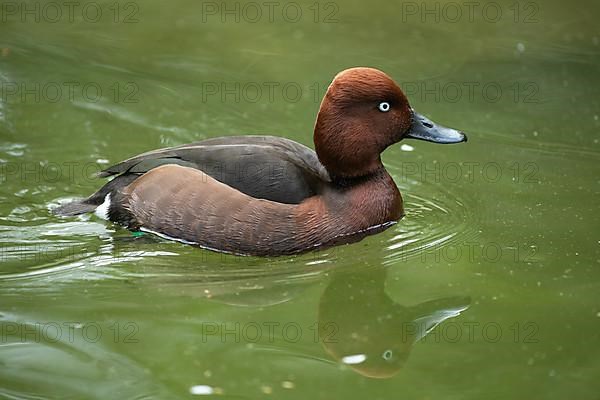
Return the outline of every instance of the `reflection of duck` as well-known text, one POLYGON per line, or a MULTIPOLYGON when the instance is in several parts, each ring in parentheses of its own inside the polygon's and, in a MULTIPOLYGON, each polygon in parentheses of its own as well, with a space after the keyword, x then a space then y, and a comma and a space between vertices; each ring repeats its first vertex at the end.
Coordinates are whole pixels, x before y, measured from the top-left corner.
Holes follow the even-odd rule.
MULTIPOLYGON (((307 265, 305 270, 299 270, 297 265, 286 266, 284 262, 266 266, 257 265, 253 268, 235 269, 234 257, 222 259, 226 268, 222 265, 212 270, 205 268, 198 275, 187 271, 178 278, 171 277, 167 279, 161 273, 155 276, 162 293, 173 292, 178 297, 185 295, 231 306, 266 310, 273 306, 290 301, 307 294, 307 289, 319 285, 327 275, 332 276, 327 286, 318 299, 317 317, 320 346, 316 344, 312 332, 314 325, 313 309, 306 310, 306 318, 274 320, 272 314, 267 311, 267 318, 263 318, 262 311, 238 310, 229 309, 226 319, 209 320, 218 329, 208 336, 214 345, 226 347, 240 342, 223 339, 224 329, 248 321, 259 326, 262 333, 260 341, 251 340, 253 351, 278 349, 286 354, 321 361, 331 367, 329 358, 346 365, 361 375, 374 378, 390 378, 404 366, 414 344, 445 320, 457 316, 470 306, 470 298, 461 296, 441 297, 409 306, 401 305, 385 293, 386 268, 381 266, 356 269, 351 266, 343 269, 335 268, 323 268, 315 272, 314 265, 307 265), (267 333, 267 325, 262 325, 266 320, 269 324, 278 323, 280 327, 291 321, 300 325, 304 329, 303 346, 296 347, 296 341, 289 341, 277 331, 274 338, 267 333), (321 344, 330 357, 323 357, 321 344)), ((296 305, 290 305, 291 309, 297 312, 296 305)), ((242 342, 247 339, 241 334, 242 342)))
POLYGON ((395 303, 384 291, 386 272, 382 267, 374 271, 370 269, 357 272, 338 272, 334 274, 333 279, 322 295, 319 306, 319 334, 325 350, 336 360, 348 365, 362 375, 374 378, 389 378, 400 370, 406 361, 413 344, 446 319, 456 316, 470 306, 469 297, 449 297, 436 299, 408 307, 395 303))

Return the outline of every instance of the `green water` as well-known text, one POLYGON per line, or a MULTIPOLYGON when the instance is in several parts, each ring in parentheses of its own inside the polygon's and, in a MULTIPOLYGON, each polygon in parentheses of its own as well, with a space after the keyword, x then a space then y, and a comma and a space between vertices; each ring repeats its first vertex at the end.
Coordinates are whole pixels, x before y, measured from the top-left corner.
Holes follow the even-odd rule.
POLYGON ((221 2, 149 1, 79 4, 73 10, 43 2, 1 2, 0 7, 0 247, 0 399, 59 398, 88 399, 194 398, 205 393, 229 398, 360 399, 598 399, 600 303, 599 138, 600 38, 597 1, 499 2, 470 11, 463 3, 406 2, 254 3, 227 3, 228 14, 221 2), (361 65, 381 68, 403 85, 414 108, 436 121, 468 132, 470 142, 449 147, 409 140, 385 151, 383 161, 404 195, 407 215, 399 224, 362 242, 298 256, 271 259, 225 256, 146 235, 138 236, 91 216, 61 219, 48 211, 61 202, 91 193, 103 183, 91 176, 101 168, 143 151, 222 135, 275 134, 312 146, 312 126, 325 87, 341 69, 361 65))

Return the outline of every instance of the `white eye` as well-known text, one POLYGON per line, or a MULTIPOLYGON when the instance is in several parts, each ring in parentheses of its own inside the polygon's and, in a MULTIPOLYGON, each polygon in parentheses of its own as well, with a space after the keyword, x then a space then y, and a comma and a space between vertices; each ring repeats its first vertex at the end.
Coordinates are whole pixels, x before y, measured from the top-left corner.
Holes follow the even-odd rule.
POLYGON ((390 110, 390 104, 387 102, 381 102, 378 107, 378 109, 382 112, 386 112, 390 110))

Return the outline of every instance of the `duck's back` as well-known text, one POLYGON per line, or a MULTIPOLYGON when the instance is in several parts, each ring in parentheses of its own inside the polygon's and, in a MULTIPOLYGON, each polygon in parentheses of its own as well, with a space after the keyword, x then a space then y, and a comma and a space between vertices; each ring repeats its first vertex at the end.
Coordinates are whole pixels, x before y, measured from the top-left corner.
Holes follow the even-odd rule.
POLYGON ((107 195, 114 197, 121 190, 148 172, 162 165, 178 165, 200 170, 218 181, 257 199, 264 199, 287 204, 297 204, 319 192, 323 184, 330 181, 330 177, 313 150, 299 143, 285 138, 270 136, 234 136, 210 139, 189 144, 146 152, 109 167, 100 173, 99 177, 115 177, 87 199, 66 204, 55 210, 58 215, 74 215, 93 211, 105 201, 107 195))
POLYGON ((160 165, 173 164, 199 169, 215 179, 252 197, 290 204, 296 204, 318 192, 320 182, 328 182, 330 177, 313 150, 299 143, 282 137, 266 136, 233 136, 215 138, 175 147, 157 150, 141 154, 110 167, 103 171, 99 176, 106 176, 126 174, 143 174, 160 165))

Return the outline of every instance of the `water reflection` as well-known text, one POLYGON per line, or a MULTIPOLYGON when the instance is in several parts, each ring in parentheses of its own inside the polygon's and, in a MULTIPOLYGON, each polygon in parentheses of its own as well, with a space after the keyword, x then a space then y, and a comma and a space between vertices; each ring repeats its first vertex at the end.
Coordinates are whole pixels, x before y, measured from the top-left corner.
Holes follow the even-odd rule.
POLYGON ((409 306, 397 303, 385 293, 386 268, 369 269, 351 272, 340 271, 334 273, 332 279, 320 299, 318 316, 319 324, 319 334, 324 348, 334 359, 348 365, 359 374, 374 378, 388 378, 396 374, 404 365, 415 343, 446 319, 457 316, 469 307, 471 300, 467 297, 444 297, 409 306))
POLYGON ((332 361, 331 365, 344 365, 363 376, 371 378, 390 378, 399 372, 406 363, 414 345, 445 320, 455 317, 470 307, 470 298, 466 296, 444 296, 422 301, 396 301, 386 293, 385 286, 389 269, 382 265, 338 268, 330 266, 317 271, 313 269, 302 274, 271 270, 271 274, 249 274, 242 280, 239 276, 234 279, 207 275, 202 282, 162 281, 159 285, 162 291, 168 290, 179 296, 184 293, 189 296, 236 307, 247 307, 262 309, 291 301, 306 301, 312 290, 307 290, 326 281, 327 285, 320 294, 315 309, 307 309, 303 316, 286 321, 260 323, 251 319, 247 326, 234 320, 205 323, 198 331, 203 342, 212 339, 228 347, 240 343, 236 340, 233 344, 227 339, 237 334, 242 341, 259 345, 255 350, 282 350, 297 357, 328 362, 319 354, 324 350, 332 361), (288 324, 296 325, 306 333, 303 342, 291 341, 275 329, 275 341, 267 333, 269 324, 280 328, 288 324), (296 323, 305 317, 317 323, 309 322, 304 325, 296 323), (312 328, 317 326, 318 334, 316 340, 312 339, 312 328), (246 329, 251 325, 252 335, 246 335, 246 329), (204 325, 209 325, 211 339, 204 325), (304 344, 298 349, 296 343, 304 344))

